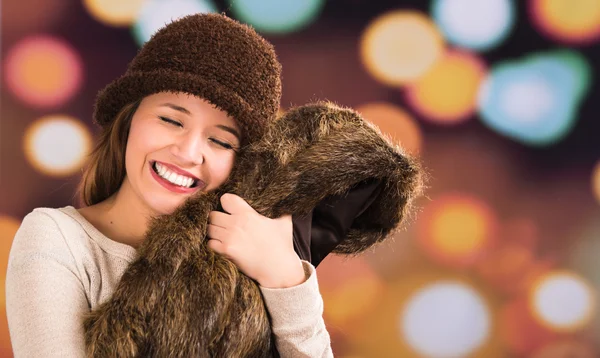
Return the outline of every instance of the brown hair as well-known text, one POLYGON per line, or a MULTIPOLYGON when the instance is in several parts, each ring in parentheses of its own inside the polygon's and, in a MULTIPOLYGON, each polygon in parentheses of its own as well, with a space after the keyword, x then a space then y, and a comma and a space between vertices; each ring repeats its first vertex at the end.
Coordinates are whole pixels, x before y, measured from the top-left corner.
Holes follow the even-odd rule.
POLYGON ((80 202, 87 206, 96 204, 106 199, 118 191, 125 177, 126 172, 125 167, 125 152, 132 118, 138 107, 141 100, 125 105, 118 113, 111 125, 104 127, 97 143, 93 151, 89 154, 87 162, 82 174, 82 178, 79 184, 77 191, 80 202))

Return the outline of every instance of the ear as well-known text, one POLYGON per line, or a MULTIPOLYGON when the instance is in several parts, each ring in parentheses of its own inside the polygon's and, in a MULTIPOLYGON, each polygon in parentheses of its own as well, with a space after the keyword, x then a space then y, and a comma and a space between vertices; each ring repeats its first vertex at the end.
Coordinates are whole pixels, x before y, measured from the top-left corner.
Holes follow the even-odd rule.
POLYGON ((354 186, 347 192, 341 195, 330 196, 321 201, 313 210, 311 215, 307 217, 292 217, 294 232, 294 248, 301 259, 311 262, 315 267, 345 239, 356 217, 360 216, 374 201, 382 191, 382 181, 374 178, 362 182, 354 186))

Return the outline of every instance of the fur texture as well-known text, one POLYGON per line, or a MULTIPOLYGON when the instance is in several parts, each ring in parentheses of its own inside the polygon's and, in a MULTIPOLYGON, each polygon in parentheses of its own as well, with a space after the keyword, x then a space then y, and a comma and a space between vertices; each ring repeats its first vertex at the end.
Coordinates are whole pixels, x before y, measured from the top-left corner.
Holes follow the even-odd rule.
POLYGON ((244 149, 239 155, 229 180, 218 190, 192 197, 172 214, 154 219, 147 233, 147 239, 139 250, 139 257, 124 274, 112 298, 88 315, 85 321, 86 341, 89 357, 277 357, 267 311, 256 283, 238 271, 232 263, 207 248, 205 238, 209 211, 216 210, 222 193, 231 192, 241 196, 260 214, 273 218, 286 214, 300 216, 310 214, 319 203, 333 195, 342 195, 359 182, 375 178, 382 181, 382 189, 371 205, 354 219, 346 238, 342 238, 334 251, 341 254, 357 254, 388 237, 400 224, 421 188, 421 168, 354 111, 338 107, 330 103, 318 103, 293 109, 271 125, 263 139, 244 149))

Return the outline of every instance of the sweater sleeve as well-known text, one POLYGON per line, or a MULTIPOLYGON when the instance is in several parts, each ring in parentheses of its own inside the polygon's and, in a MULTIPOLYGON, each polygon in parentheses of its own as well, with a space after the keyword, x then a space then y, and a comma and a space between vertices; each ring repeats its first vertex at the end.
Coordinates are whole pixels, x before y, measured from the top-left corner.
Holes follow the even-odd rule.
POLYGON ((6 282, 6 307, 10 337, 15 357, 85 357, 84 335, 81 314, 90 310, 81 280, 78 277, 75 261, 56 222, 46 213, 35 210, 26 216, 16 234, 10 251, 6 282))
POLYGON ((281 289, 260 288, 264 298, 267 309, 271 317, 273 331, 277 348, 282 358, 291 357, 309 357, 314 358, 333 357, 329 333, 326 329, 323 317, 323 301, 319 291, 315 268, 308 261, 303 261, 304 268, 308 279, 303 283, 293 287, 281 289))

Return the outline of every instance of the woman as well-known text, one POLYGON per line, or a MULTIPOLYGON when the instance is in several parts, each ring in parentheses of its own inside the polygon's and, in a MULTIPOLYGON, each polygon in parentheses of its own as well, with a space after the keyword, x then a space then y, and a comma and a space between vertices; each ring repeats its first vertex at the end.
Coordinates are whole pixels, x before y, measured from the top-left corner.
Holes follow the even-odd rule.
MULTIPOLYGON (((85 347, 82 317, 109 299, 125 270, 136 257, 136 250, 143 242, 149 221, 154 217, 172 212, 194 193, 213 191, 225 183, 236 162, 236 152, 261 137, 267 125, 276 115, 281 94, 280 67, 271 45, 249 28, 223 16, 214 14, 188 16, 161 29, 142 49, 129 66, 127 72, 101 92, 96 103, 94 119, 104 130, 83 177, 81 191, 86 207, 78 209, 69 206, 57 209, 38 208, 25 217, 11 248, 6 286, 6 301, 10 335, 15 357, 81 357, 85 355, 85 347)), ((291 216, 270 219, 257 213, 240 197, 230 194, 221 198, 222 207, 228 213, 212 212, 208 229, 209 247, 231 259, 241 271, 258 282, 273 323, 276 345, 281 356, 332 356, 329 338, 322 317, 322 303, 313 265, 299 258, 293 249, 291 216)))

